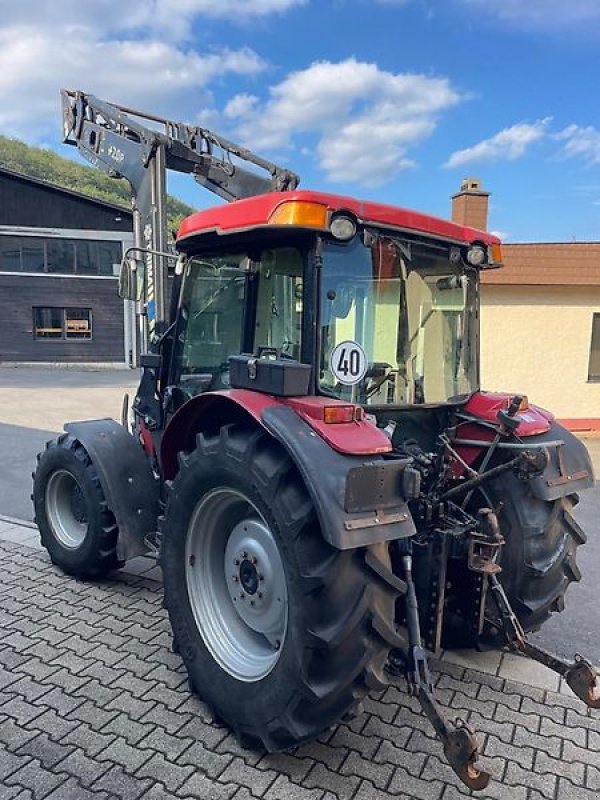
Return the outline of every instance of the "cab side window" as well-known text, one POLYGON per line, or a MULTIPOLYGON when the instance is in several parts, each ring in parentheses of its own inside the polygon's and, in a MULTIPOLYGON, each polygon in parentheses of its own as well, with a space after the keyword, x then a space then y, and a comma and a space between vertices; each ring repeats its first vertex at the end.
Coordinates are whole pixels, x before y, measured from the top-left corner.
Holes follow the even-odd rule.
POLYGON ((293 358, 300 360, 303 299, 303 263, 301 253, 294 247, 263 251, 258 278, 255 336, 253 349, 256 354, 262 348, 270 348, 281 351, 293 358))
POLYGON ((247 253, 191 258, 187 265, 183 281, 174 353, 174 382, 189 396, 205 391, 229 388, 229 356, 245 352, 259 353, 264 348, 280 351, 293 358, 300 359, 303 301, 303 256, 297 248, 276 248, 262 251, 259 261, 251 261, 247 253), (254 320, 253 330, 247 330, 246 320, 254 320))

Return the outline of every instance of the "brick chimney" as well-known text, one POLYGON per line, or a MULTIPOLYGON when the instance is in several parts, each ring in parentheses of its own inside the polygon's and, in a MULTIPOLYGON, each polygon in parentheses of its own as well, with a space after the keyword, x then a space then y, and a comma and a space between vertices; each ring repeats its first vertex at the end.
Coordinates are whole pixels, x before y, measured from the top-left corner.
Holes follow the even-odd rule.
POLYGON ((487 231, 488 219, 488 204, 489 192, 483 191, 481 179, 473 177, 466 177, 461 184, 460 191, 452 196, 452 221, 467 226, 487 231))

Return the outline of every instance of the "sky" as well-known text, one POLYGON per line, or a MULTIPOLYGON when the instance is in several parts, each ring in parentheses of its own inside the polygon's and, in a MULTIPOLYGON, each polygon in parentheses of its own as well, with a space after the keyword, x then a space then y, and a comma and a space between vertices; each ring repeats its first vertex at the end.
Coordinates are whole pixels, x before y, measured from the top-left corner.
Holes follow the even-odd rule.
MULTIPOLYGON (((451 197, 466 176, 478 176, 491 194, 489 228, 508 241, 599 241, 600 233, 600 0, 219 0, 19 0, 0 0, 0 132, 78 159, 76 151, 61 144, 59 88, 79 88, 106 100, 209 128, 300 174, 302 187, 384 202, 449 217, 451 197)), ((218 201, 187 176, 169 176, 169 190, 199 209, 218 201)))

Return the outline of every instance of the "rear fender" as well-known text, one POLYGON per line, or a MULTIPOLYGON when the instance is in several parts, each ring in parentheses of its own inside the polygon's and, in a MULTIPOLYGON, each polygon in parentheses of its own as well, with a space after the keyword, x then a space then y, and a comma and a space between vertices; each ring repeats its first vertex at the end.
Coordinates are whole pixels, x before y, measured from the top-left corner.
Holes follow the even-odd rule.
MULTIPOLYGON (((529 479, 533 494, 540 499, 549 501, 594 487, 594 473, 589 453, 581 441, 556 421, 550 421, 546 431, 524 437, 522 442, 507 439, 501 440, 498 451, 509 457, 515 455, 525 447, 530 448, 542 447, 547 451, 549 458, 548 464, 542 475, 529 479)), ((487 445, 494 440, 495 430, 473 422, 458 428, 456 450, 464 462, 471 465, 487 450, 487 445), (482 442, 481 447, 476 446, 478 441, 482 442)), ((453 472, 457 477, 464 473, 464 469, 459 462, 455 460, 453 472)), ((521 438, 519 428, 516 434, 521 438)))
MULTIPOLYGON (((172 480, 178 471, 177 452, 193 450, 197 433, 203 430, 217 431, 225 424, 243 422, 260 425, 284 447, 298 469, 314 504, 324 538, 337 549, 350 549, 378 542, 403 538, 415 534, 415 527, 402 492, 402 475, 408 462, 404 460, 385 460, 374 451, 370 454, 353 454, 336 449, 324 439, 307 414, 307 420, 290 406, 276 398, 245 390, 235 392, 207 393, 193 398, 178 410, 165 430, 161 446, 161 465, 165 479, 172 480)), ((336 444, 351 449, 357 425, 340 425, 330 426, 336 429, 336 444)), ((382 443, 377 435, 373 437, 374 446, 382 443)))
POLYGON ((117 554, 119 560, 127 560, 148 551, 143 538, 156 530, 158 513, 159 485, 153 474, 149 461, 140 444, 122 425, 111 419, 99 419, 65 424, 64 429, 81 443, 95 466, 109 508, 114 515, 119 531, 117 554))
POLYGON ((324 408, 337 405, 347 407, 348 403, 336 399, 317 396, 280 398, 245 389, 231 389, 200 394, 192 398, 179 408, 167 426, 162 439, 160 463, 163 475, 168 480, 172 480, 178 471, 177 454, 182 451, 188 452, 195 448, 195 435, 201 431, 217 431, 225 424, 253 421, 264 426, 262 415, 267 408, 290 408, 336 451, 346 454, 367 456, 391 451, 392 447, 389 438, 373 424, 361 417, 359 421, 331 424, 323 422, 324 408))
POLYGON ((378 455, 364 456, 348 455, 335 450, 290 408, 270 406, 262 412, 262 423, 287 451, 298 469, 314 504, 324 538, 334 547, 343 550, 366 546, 378 542, 400 539, 416 534, 415 525, 402 492, 403 473, 410 460, 385 460, 378 455))
POLYGON ((227 392, 213 392, 197 395, 181 406, 168 423, 163 435, 160 448, 160 459, 162 474, 166 480, 173 480, 178 470, 177 456, 179 452, 190 452, 194 449, 196 436, 201 431, 217 431, 226 424, 249 422, 262 425, 261 416, 262 410, 270 405, 277 405, 278 401, 274 398, 255 392, 244 390, 235 390, 235 394, 227 392))

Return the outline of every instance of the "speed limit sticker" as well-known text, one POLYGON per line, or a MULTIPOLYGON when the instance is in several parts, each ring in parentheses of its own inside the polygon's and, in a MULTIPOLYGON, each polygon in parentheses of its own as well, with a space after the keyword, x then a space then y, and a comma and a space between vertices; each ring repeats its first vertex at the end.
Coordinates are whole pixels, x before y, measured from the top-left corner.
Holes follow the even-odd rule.
POLYGON ((368 365, 367 357, 365 351, 359 343, 352 341, 343 341, 337 345, 331 353, 330 362, 330 370, 337 381, 345 385, 353 385, 359 383, 364 377, 366 373, 368 365))

